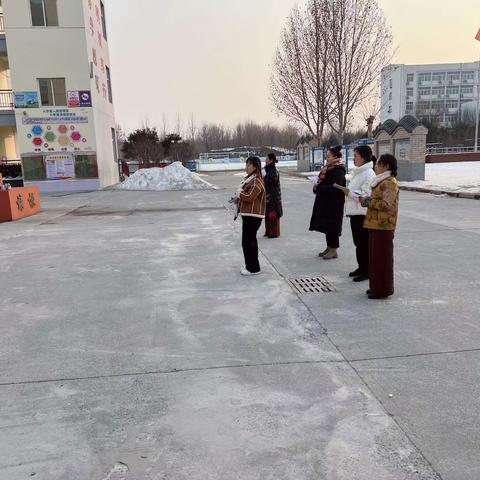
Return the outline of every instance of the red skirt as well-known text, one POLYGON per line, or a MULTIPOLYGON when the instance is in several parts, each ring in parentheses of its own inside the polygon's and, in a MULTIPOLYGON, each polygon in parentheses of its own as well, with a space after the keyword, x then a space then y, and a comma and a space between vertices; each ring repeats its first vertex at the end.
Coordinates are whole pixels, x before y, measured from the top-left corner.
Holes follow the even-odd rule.
POLYGON ((280 237, 280 219, 270 220, 267 215, 265 220, 266 234, 269 238, 276 238, 280 237))
POLYGON ((370 289, 373 295, 380 297, 388 297, 394 294, 394 231, 382 230, 375 230, 369 229, 369 267, 370 289))

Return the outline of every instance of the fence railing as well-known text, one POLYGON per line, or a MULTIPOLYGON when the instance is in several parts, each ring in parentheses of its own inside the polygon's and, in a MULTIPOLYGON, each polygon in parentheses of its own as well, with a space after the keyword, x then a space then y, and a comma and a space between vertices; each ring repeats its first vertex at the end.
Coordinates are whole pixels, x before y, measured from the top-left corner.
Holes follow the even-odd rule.
POLYGON ((428 147, 427 150, 427 155, 436 154, 448 154, 469 153, 474 152, 474 148, 473 146, 471 147, 428 147))
POLYGON ((0 90, 0 110, 13 110, 14 108, 14 95, 12 90, 0 90))

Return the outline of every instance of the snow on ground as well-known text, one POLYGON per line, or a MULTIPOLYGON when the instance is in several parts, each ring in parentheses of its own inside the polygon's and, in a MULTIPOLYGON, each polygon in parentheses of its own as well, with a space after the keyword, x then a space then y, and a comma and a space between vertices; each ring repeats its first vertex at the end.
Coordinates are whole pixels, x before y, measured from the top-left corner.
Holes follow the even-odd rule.
POLYGON ((417 187, 448 192, 480 193, 480 162, 460 162, 456 163, 426 164, 426 181, 400 182, 401 186, 417 187))
POLYGON ((139 170, 116 188, 126 190, 144 190, 160 191, 183 190, 203 190, 216 188, 196 174, 187 169, 180 162, 176 162, 164 168, 152 168, 139 170))

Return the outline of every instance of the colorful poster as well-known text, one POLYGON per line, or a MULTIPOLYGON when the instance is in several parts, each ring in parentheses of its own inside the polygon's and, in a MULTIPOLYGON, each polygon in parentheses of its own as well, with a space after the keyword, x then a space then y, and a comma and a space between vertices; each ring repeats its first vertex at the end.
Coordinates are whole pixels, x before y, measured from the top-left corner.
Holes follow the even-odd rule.
POLYGON ((91 91, 81 91, 79 92, 80 102, 80 106, 83 107, 92 107, 92 100, 91 91))
POLYGON ((38 92, 15 92, 14 96, 15 108, 39 108, 39 99, 38 92))
POLYGON ((47 179, 53 180, 56 179, 68 179, 75 178, 75 160, 73 155, 48 155, 46 158, 46 173, 47 179))
POLYGON ((24 154, 68 154, 72 153, 81 154, 95 154, 96 146, 93 113, 92 108, 83 108, 49 107, 23 111, 18 109, 16 113, 18 129, 18 137, 19 146, 24 154))
POLYGON ((80 103, 80 92, 78 91, 68 91, 67 94, 67 104, 69 108, 78 108, 81 106, 80 103))

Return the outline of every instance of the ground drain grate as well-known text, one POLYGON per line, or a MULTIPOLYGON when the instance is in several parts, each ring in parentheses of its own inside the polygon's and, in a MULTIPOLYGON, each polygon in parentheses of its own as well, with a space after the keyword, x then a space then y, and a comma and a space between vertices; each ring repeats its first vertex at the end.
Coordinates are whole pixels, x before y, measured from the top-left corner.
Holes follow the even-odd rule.
POLYGON ((335 287, 327 280, 323 277, 314 277, 312 278, 297 278, 289 279, 289 283, 295 290, 301 294, 329 293, 336 291, 335 287))

